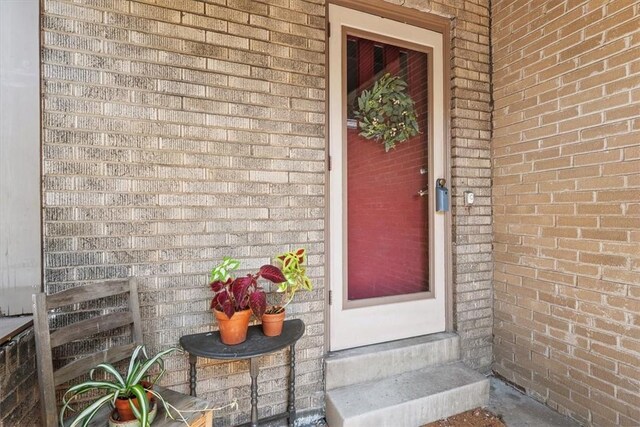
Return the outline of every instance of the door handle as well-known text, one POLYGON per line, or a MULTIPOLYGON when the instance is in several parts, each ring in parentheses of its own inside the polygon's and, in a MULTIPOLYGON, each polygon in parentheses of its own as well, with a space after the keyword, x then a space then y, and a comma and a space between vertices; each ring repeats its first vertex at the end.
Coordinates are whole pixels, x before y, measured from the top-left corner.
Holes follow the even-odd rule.
POLYGON ((428 194, 428 190, 426 189, 422 189, 424 190, 419 190, 418 193, 419 196, 422 197, 428 194))

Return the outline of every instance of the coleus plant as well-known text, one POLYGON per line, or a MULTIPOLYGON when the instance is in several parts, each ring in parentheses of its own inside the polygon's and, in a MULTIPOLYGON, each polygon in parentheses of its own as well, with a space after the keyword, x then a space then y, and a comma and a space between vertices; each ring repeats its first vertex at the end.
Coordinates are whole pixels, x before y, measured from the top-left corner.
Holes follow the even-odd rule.
POLYGON ((281 264, 281 269, 286 279, 278 287, 277 291, 283 293, 285 297, 285 303, 280 306, 270 307, 267 313, 274 314, 282 312, 285 308, 293 299, 297 291, 302 290, 312 290, 313 288, 311 281, 307 275, 305 266, 306 258, 306 251, 303 247, 294 251, 286 252, 275 257, 281 264))
POLYGON ((221 264, 212 269, 210 277, 210 286, 214 293, 210 309, 216 309, 225 313, 229 319, 237 312, 250 308, 257 319, 261 319, 266 309, 266 295, 258 280, 262 278, 276 284, 287 281, 287 279, 279 268, 270 264, 264 265, 254 274, 233 278, 232 273, 241 265, 238 260, 225 256, 221 264))

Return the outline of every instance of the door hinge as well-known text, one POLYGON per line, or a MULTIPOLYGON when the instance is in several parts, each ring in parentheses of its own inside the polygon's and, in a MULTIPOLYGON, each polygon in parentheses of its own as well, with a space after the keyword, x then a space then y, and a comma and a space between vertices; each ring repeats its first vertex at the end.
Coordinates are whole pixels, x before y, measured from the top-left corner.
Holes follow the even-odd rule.
POLYGON ((332 305, 332 292, 330 289, 328 292, 328 304, 331 305, 332 305))
POLYGON ((332 169, 332 158, 329 154, 327 163, 328 167, 327 165, 329 171, 333 170, 332 169))
POLYGON ((327 22, 327 37, 330 38, 331 36, 331 26, 330 22, 327 22))

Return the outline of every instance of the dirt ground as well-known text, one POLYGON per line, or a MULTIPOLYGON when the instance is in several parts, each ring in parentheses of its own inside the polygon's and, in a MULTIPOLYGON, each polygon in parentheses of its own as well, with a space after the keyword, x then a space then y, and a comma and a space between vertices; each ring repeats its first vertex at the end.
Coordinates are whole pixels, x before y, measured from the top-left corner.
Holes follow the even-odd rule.
POLYGON ((433 422, 422 427, 507 427, 498 416, 487 410, 480 408, 476 408, 476 409, 464 412, 448 418, 433 422))

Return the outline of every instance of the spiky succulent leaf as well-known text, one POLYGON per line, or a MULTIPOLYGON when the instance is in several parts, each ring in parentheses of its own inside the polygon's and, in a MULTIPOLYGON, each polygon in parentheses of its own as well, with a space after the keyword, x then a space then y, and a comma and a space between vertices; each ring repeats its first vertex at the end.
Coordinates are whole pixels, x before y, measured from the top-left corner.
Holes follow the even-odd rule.
POLYGON ((75 385, 69 388, 63 397, 63 403, 71 400, 65 397, 70 394, 72 399, 75 395, 78 395, 94 389, 105 389, 116 390, 120 389, 120 386, 107 381, 88 381, 75 385))
POLYGON ((100 407, 105 405, 102 405, 98 406, 86 417, 82 425, 82 427, 87 427, 93 418, 98 412, 98 411, 102 408, 100 407))
POLYGON ((114 377, 118 383, 120 385, 124 387, 126 385, 125 381, 119 372, 110 364, 106 363, 103 363, 98 365, 94 368, 90 370, 89 375, 92 380, 94 378, 94 374, 96 370, 102 370, 114 377))
POLYGON ((134 350, 131 357, 128 368, 127 373, 127 377, 129 377, 134 369, 139 353, 143 350, 143 346, 139 345, 134 349, 134 350))
POLYGON ((69 427, 75 427, 79 425, 86 425, 87 421, 86 420, 90 421, 92 415, 95 415, 97 409, 101 408, 105 404, 109 402, 111 398, 110 393, 98 399, 78 414, 70 425, 69 427))
POLYGON ((175 420, 175 418, 172 413, 171 414, 170 408, 176 409, 176 408, 166 402, 162 396, 162 395, 153 390, 149 390, 153 396, 157 397, 156 398, 162 405, 166 410, 166 415, 173 420, 175 420))
POLYGON ((164 373, 164 366, 163 357, 179 350, 176 348, 170 348, 162 351, 158 353, 150 359, 145 360, 144 364, 141 367, 133 379, 133 384, 137 384, 141 382, 143 377, 148 374, 148 372, 154 365, 158 365, 160 369, 159 373, 155 379, 152 383, 155 383, 164 373))
POLYGON ((149 427, 149 417, 150 407, 148 398, 145 390, 142 385, 136 384, 130 388, 131 393, 136 397, 140 407, 136 407, 132 399, 129 399, 129 404, 133 411, 137 419, 139 420, 142 427, 149 427))

